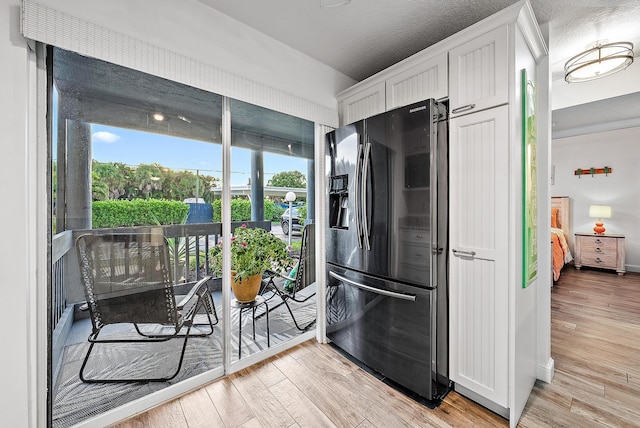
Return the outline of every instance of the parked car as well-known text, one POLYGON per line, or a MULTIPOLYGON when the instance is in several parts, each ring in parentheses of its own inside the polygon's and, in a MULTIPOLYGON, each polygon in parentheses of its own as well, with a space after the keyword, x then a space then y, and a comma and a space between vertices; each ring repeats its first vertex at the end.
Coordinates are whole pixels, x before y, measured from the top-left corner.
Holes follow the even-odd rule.
POLYGON ((299 216, 299 212, 297 207, 292 207, 293 213, 290 223, 289 219, 290 215, 289 213, 291 209, 287 208, 281 217, 281 222, 282 230, 285 235, 289 235, 290 229, 293 231, 298 231, 302 230, 303 226, 300 221, 299 216), (289 226, 291 222, 291 227, 289 226))

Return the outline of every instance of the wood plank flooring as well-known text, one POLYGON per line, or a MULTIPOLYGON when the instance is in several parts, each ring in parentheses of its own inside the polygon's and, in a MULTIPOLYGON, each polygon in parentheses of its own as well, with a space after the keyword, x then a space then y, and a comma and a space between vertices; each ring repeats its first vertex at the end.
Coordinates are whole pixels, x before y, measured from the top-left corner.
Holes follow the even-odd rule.
POLYGON ((524 427, 587 427, 591 426, 626 427, 640 427, 640 273, 629 273, 619 276, 611 272, 567 267, 552 290, 551 301, 552 322, 551 341, 552 356, 555 362, 555 374, 551 384, 537 381, 518 425, 524 427))
MULTIPOLYGON (((120 428, 137 427, 356 427, 447 427, 452 426, 507 427, 508 421, 452 391, 438 408, 431 410, 411 400, 370 376, 327 345, 317 344, 314 340, 206 386, 198 390, 116 425, 120 428)), ((552 291, 552 355, 555 361, 555 376, 551 384, 536 383, 519 424, 523 427, 577 427, 604 426, 615 427, 640 426, 640 274, 629 273, 621 277, 614 273, 585 270, 577 271, 568 266, 552 291)))

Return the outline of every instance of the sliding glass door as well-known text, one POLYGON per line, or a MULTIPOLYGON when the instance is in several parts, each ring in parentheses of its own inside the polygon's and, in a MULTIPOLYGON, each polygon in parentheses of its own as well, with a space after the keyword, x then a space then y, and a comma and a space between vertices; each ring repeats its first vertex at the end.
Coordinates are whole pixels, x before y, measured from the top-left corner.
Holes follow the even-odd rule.
POLYGON ((312 329, 315 316, 315 295, 300 304, 266 286, 270 278, 264 275, 256 302, 242 306, 228 287, 231 273, 223 271, 220 256, 230 249, 238 227, 264 229, 281 241, 293 263, 275 270, 288 276, 301 254, 302 228, 313 220, 313 123, 137 71, 56 48, 49 49, 52 105, 51 278, 49 320, 51 369, 49 374, 52 426, 68 426, 83 422, 157 391, 189 382, 203 382, 225 374, 224 369, 243 361, 257 361, 259 352, 268 352, 312 329), (231 114, 228 141, 223 141, 224 114, 231 114), (225 151, 230 150, 230 171, 223 171, 225 151), (230 222, 224 223, 222 213, 225 206, 230 207, 230 222), (307 324, 307 329, 296 329, 296 321, 307 324), (295 194, 295 200, 285 200, 287 193, 295 194))

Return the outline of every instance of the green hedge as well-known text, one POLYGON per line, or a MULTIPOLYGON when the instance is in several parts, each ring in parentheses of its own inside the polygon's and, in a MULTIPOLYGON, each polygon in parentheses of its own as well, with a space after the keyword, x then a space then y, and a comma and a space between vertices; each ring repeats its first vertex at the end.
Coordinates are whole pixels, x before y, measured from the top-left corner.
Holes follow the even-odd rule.
POLYGON ((134 200, 118 200, 94 201, 92 205, 92 220, 93 228, 122 227, 131 226, 154 225, 179 224, 184 223, 188 214, 189 206, 183 202, 152 199, 136 199, 134 200))
MULTIPOLYGON (((235 198, 231 200, 231 221, 251 221, 251 204, 249 200, 240 198, 235 198)), ((264 200, 264 218, 268 220, 279 221, 280 217, 284 210, 274 204, 272 201, 264 200)), ((213 222, 221 222, 221 200, 217 199, 212 203, 213 209, 213 222)))

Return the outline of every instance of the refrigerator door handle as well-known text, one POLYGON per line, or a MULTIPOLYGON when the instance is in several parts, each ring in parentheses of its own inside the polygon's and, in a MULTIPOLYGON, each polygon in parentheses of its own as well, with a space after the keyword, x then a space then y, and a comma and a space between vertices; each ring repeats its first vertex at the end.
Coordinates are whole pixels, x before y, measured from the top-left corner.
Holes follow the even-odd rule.
POLYGON ((354 193, 355 191, 354 204, 355 212, 354 216, 356 231, 358 238, 358 247, 361 248, 363 247, 362 236, 361 214, 360 193, 360 184, 362 179, 361 175, 361 171, 362 165, 361 160, 363 153, 362 145, 358 143, 358 151, 356 160, 355 173, 355 178, 354 193))
POLYGON ((364 148, 363 162, 363 167, 361 193, 362 228, 363 240, 363 248, 367 250, 371 250, 370 243, 369 216, 367 204, 368 191, 369 171, 369 166, 371 162, 371 144, 368 140, 364 148))
POLYGON ((351 280, 343 276, 330 271, 329 275, 341 281, 348 283, 361 289, 381 295, 415 302, 416 298, 416 295, 410 294, 399 293, 386 290, 380 289, 362 284, 351 280))

